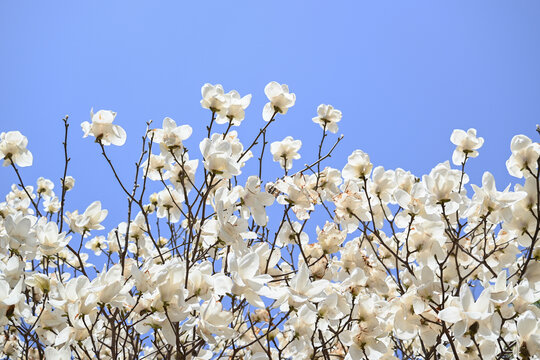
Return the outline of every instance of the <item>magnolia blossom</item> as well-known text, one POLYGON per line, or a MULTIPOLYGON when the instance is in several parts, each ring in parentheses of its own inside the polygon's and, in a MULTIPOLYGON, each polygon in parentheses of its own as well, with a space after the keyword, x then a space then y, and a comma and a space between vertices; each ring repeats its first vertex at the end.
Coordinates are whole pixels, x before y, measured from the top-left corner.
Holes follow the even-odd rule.
POLYGON ((241 159, 243 147, 239 142, 236 136, 236 132, 231 132, 225 138, 220 134, 213 134, 211 139, 206 138, 201 141, 199 148, 204 158, 204 165, 206 169, 212 173, 221 177, 227 179, 240 174, 240 169, 243 165, 243 162, 247 160, 251 157, 251 153, 249 153, 241 159))
POLYGON ((469 209, 467 215, 472 215, 493 214, 503 216, 506 220, 510 220, 512 216, 510 205, 526 197, 528 193, 518 191, 514 192, 510 192, 508 187, 502 192, 497 191, 495 184, 495 180, 492 174, 488 172, 485 172, 482 178, 482 188, 479 187, 473 184, 471 185, 475 193, 472 199, 472 205, 469 209))
POLYGON ((220 112, 224 107, 226 100, 225 101, 224 91, 222 85, 218 84, 214 85, 207 83, 202 87, 201 91, 203 99, 200 101, 202 107, 210 110, 215 113, 220 112))
POLYGON ((49 256, 55 255, 63 248, 68 244, 71 238, 70 236, 66 236, 66 232, 59 233, 57 224, 53 222, 48 222, 38 233, 38 237, 40 245, 40 249, 43 254, 49 256))
POLYGON ((237 91, 233 90, 223 96, 225 100, 224 106, 218 111, 218 115, 216 119, 216 123, 221 124, 230 123, 235 126, 239 126, 245 117, 245 110, 250 104, 252 95, 250 93, 242 98, 237 91))
POLYGON ((280 84, 274 81, 272 81, 266 85, 264 90, 265 94, 270 101, 264 106, 263 111, 263 119, 269 122, 275 113, 286 114, 290 107, 294 106, 296 100, 296 96, 294 93, 290 93, 287 84, 280 84))
POLYGON ((373 167, 372 163, 370 161, 369 155, 360 150, 356 150, 348 157, 348 161, 342 171, 343 177, 346 179, 358 179, 364 177, 369 176, 373 167))
POLYGON ((31 166, 33 161, 33 157, 30 151, 26 148, 28 144, 27 138, 18 131, 10 131, 0 133, 0 157, 4 158, 3 166, 9 166, 12 162, 16 165, 23 167, 31 166))
POLYGON ((246 218, 249 218, 250 213, 253 217, 254 221, 261 226, 265 226, 267 223, 267 218, 265 208, 266 206, 270 206, 274 201, 274 197, 270 194, 261 191, 261 182, 259 178, 255 176, 250 176, 247 181, 245 186, 240 196, 242 198, 243 208, 243 213, 246 218))
POLYGON ((506 166, 510 175, 520 178, 525 174, 526 176, 530 174, 529 171, 534 171, 538 167, 537 163, 540 155, 540 144, 532 142, 527 136, 521 135, 515 135, 511 142, 511 146, 512 156, 506 161, 506 166))
POLYGON ((302 156, 298 153, 302 144, 301 140, 295 140, 290 136, 288 136, 281 141, 272 142, 270 150, 273 156, 274 161, 279 162, 283 169, 288 170, 292 168, 292 160, 298 159, 302 156))
POLYGON ((100 230, 105 228, 100 224, 106 217, 109 211, 105 210, 101 210, 101 201, 96 201, 89 205, 83 214, 79 214, 77 209, 71 213, 66 211, 66 219, 72 231, 76 232, 80 234, 87 234, 91 230, 100 230))
POLYGON ((344 242, 346 235, 347 231, 340 231, 336 224, 327 222, 322 229, 317 227, 317 238, 320 245, 322 249, 325 253, 333 253, 338 251, 340 245, 344 242))
POLYGON ((82 129, 84 132, 84 138, 90 135, 95 137, 97 142, 99 142, 104 145, 115 145, 120 146, 124 144, 127 136, 125 131, 122 127, 112 124, 116 116, 116 112, 108 110, 100 110, 94 114, 92 109, 90 115, 91 119, 91 123, 86 121, 81 124, 82 129))
POLYGON ((73 189, 75 184, 75 179, 71 176, 66 176, 66 177, 64 180, 64 186, 66 191, 69 191, 73 189))
POLYGON ((455 165, 462 165, 466 157, 473 158, 478 156, 478 149, 484 144, 484 138, 476 136, 476 129, 471 128, 466 132, 462 130, 458 129, 454 130, 450 138, 452 143, 457 146, 453 153, 452 160, 455 165))
POLYGON ((37 187, 36 192, 41 196, 48 198, 54 195, 53 191, 54 187, 54 183, 51 180, 43 178, 44 177, 39 177, 37 181, 37 187))
POLYGON ((154 142, 159 143, 162 150, 163 155, 168 155, 170 151, 174 151, 183 148, 183 141, 187 140, 192 134, 192 129, 190 125, 185 125, 177 126, 176 122, 172 119, 166 116, 163 121, 162 129, 157 129, 153 131, 152 138, 154 142))
POLYGON ((318 123, 323 129, 327 129, 333 133, 337 133, 338 129, 338 122, 342 119, 342 112, 332 107, 334 106, 321 104, 317 109, 318 116, 313 118, 313 122, 318 123))
POLYGON ((224 311, 221 303, 215 299, 213 299, 201 305, 201 317, 199 321, 198 331, 205 340, 210 343, 216 343, 216 341, 212 334, 215 334, 226 338, 230 337, 234 334, 234 330, 228 327, 228 326, 233 319, 231 312, 224 311))

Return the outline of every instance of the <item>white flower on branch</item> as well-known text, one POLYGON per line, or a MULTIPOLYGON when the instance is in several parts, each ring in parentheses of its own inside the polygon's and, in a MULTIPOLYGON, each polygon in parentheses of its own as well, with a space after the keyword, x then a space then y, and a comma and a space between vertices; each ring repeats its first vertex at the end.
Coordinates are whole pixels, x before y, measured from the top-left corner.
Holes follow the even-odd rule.
POLYGON ((245 117, 245 110, 249 105, 251 101, 251 94, 241 97, 237 91, 233 90, 228 93, 223 95, 225 102, 223 106, 217 113, 216 123, 221 124, 231 123, 232 126, 239 126, 245 117))
POLYGON ((33 157, 30 151, 26 148, 28 144, 27 138, 18 131, 10 131, 0 133, 0 157, 4 159, 3 166, 10 166, 12 161, 16 165, 23 167, 31 166, 33 162, 33 157))
POLYGON ((264 90, 265 94, 270 101, 264 106, 263 111, 263 119, 266 121, 270 121, 272 117, 275 113, 286 114, 290 107, 294 106, 296 100, 296 96, 294 93, 290 93, 287 84, 280 84, 274 81, 272 81, 266 85, 264 90))
POLYGON ((355 150, 348 158, 347 166, 346 164, 342 171, 344 179, 351 180, 358 180, 359 178, 368 177, 370 174, 373 167, 372 163, 370 161, 369 155, 360 150, 355 150))
POLYGON ((127 136, 125 130, 120 126, 112 124, 116 116, 116 112, 108 110, 100 110, 94 114, 92 109, 91 112, 91 123, 86 121, 81 124, 82 129, 84 132, 84 138, 90 135, 95 137, 97 142, 99 142, 104 145, 115 145, 120 146, 125 143, 127 136))
POLYGON ((461 166, 465 160, 466 157, 473 158, 478 156, 478 149, 484 144, 484 138, 476 136, 476 129, 467 129, 467 133, 463 130, 458 129, 454 130, 450 138, 451 142, 456 146, 452 158, 452 162, 456 165, 461 166))
POLYGON ((325 128, 329 131, 333 133, 337 133, 338 129, 338 125, 337 123, 341 121, 342 115, 341 111, 337 110, 331 105, 322 104, 318 106, 317 111, 318 116, 313 118, 313 122, 318 123, 323 129, 325 128))
POLYGON ((292 167, 292 160, 295 160, 301 158, 300 154, 298 153, 303 143, 299 140, 295 140, 290 136, 288 136, 281 141, 277 141, 272 143, 270 149, 273 156, 274 161, 279 162, 281 167, 286 170, 290 170, 292 167))
POLYGON ((511 148, 512 154, 505 164, 509 173, 509 174, 515 177, 520 178, 529 176, 531 171, 535 171, 538 167, 538 159, 540 155, 540 144, 531 141, 531 139, 524 135, 515 135, 511 142, 511 148))
POLYGON ((91 230, 101 230, 105 228, 100 224, 107 217, 108 211, 106 210, 102 210, 100 201, 96 201, 89 205, 83 214, 79 214, 78 210, 73 211, 72 213, 66 211, 66 220, 70 227, 72 231, 77 233, 82 234, 88 235, 91 230))

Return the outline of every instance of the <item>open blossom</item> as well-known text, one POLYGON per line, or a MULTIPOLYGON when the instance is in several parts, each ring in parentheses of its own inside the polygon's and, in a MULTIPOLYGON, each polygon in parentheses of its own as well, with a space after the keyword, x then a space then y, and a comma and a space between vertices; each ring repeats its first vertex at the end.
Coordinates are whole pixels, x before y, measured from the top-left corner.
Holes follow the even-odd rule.
POLYGON ((170 151, 184 148, 183 147, 183 141, 187 140, 192 134, 192 129, 190 125, 185 125, 177 126, 176 122, 172 118, 166 117, 163 121, 162 129, 155 129, 152 134, 154 143, 160 143, 160 147, 164 156, 169 154, 170 151))
POLYGON ((93 251, 96 256, 99 256, 103 250, 107 248, 107 242, 104 236, 95 236, 90 240, 86 242, 85 247, 85 248, 93 251))
POLYGON ((157 214, 158 218, 165 218, 169 220, 174 223, 180 220, 181 212, 181 207, 184 200, 184 194, 179 192, 169 185, 169 186, 158 193, 158 209, 157 214))
POLYGON ((43 207, 46 213, 56 213, 60 210, 61 206, 60 202, 57 196, 53 196, 55 197, 46 198, 43 203, 43 207))
POLYGON ((66 219, 72 231, 80 234, 87 233, 91 230, 101 230, 105 228, 100 224, 106 217, 109 211, 105 210, 101 210, 101 201, 96 201, 89 205, 83 214, 79 214, 77 209, 73 213, 66 212, 66 219))
POLYGON ((476 129, 467 129, 467 133, 463 130, 459 129, 454 130, 450 138, 451 142, 457 146, 453 153, 452 160, 455 165, 462 165, 466 157, 473 158, 478 156, 478 149, 484 144, 484 138, 476 136, 476 129))
POLYGON ((292 168, 292 159, 298 159, 302 156, 297 152, 300 150, 302 144, 301 140, 295 140, 290 136, 288 136, 281 141, 273 142, 270 149, 273 156, 274 161, 279 162, 282 168, 288 170, 292 168))
POLYGON ((201 88, 202 97, 201 104, 202 108, 210 109, 211 111, 216 113, 221 111, 224 107, 226 101, 224 95, 224 90, 221 84, 214 85, 207 83, 201 88))
POLYGON ((468 176, 464 175, 462 179, 462 173, 457 170, 451 169, 448 161, 438 164, 430 173, 429 175, 424 175, 422 180, 425 185, 428 192, 431 196, 428 200, 427 204, 432 211, 438 211, 440 205, 445 204, 447 213, 452 213, 457 210, 460 197, 458 191, 459 184, 466 184, 468 181, 468 176))
POLYGON ((245 117, 245 110, 250 104, 252 95, 250 93, 242 98, 237 91, 234 90, 224 95, 225 103, 219 111, 216 119, 216 123, 221 124, 230 123, 234 126, 239 126, 245 117))
POLYGON ((27 138, 18 131, 10 131, 0 133, 0 157, 4 159, 3 166, 7 166, 11 165, 11 160, 16 165, 23 167, 31 166, 33 161, 33 157, 30 151, 26 148, 28 144, 27 138))
POLYGON ((37 181, 37 187, 36 192, 40 195, 44 197, 48 198, 54 195, 53 191, 54 187, 54 183, 51 180, 43 178, 44 177, 39 177, 37 181))
POLYGON ((266 206, 270 206, 274 201, 273 195, 261 191, 261 182, 259 178, 255 176, 250 176, 247 181, 245 186, 240 196, 242 198, 243 210, 244 215, 248 218, 250 213, 253 217, 254 221, 261 226, 265 226, 267 223, 267 218, 265 208, 266 206))
POLYGON ((540 144, 531 141, 531 139, 524 135, 515 135, 511 142, 511 148, 512 154, 506 163, 506 166, 510 175, 518 178, 522 178, 524 173, 526 176, 530 175, 527 169, 534 171, 537 167, 537 162, 540 155, 540 144))
POLYGON ((167 157, 162 155, 150 154, 148 159, 141 165, 141 167, 148 178, 155 181, 165 180, 168 179, 166 171, 170 170, 170 165, 167 157))
POLYGON ((335 223, 326 222, 322 230, 317 226, 317 238, 320 245, 323 251, 328 254, 334 253, 338 251, 340 246, 344 241, 346 237, 347 231, 340 231, 335 223))
POLYGON ((232 314, 228 311, 224 311, 221 303, 215 299, 211 299, 203 304, 200 311, 201 315, 199 322, 198 330, 203 338, 209 343, 215 343, 216 341, 212 334, 216 334, 228 338, 234 334, 234 330, 228 326, 233 319, 232 314))
POLYGON ((333 133, 337 133, 338 129, 338 123, 342 117, 342 113, 331 105, 320 104, 317 109, 318 116, 313 118, 313 122, 318 123, 324 130, 325 126, 328 131, 333 133))
POLYGON ((526 197, 527 193, 523 191, 510 192, 508 188, 501 192, 497 191, 495 184, 495 180, 492 174, 488 172, 485 172, 482 178, 482 188, 472 184, 472 188, 476 192, 472 199, 472 204, 465 216, 473 215, 480 216, 489 213, 494 213, 498 216, 504 216, 505 220, 510 220, 513 215, 509 206, 518 201, 526 197))
POLYGON ((270 101, 264 106, 263 111, 263 118, 265 121, 269 121, 275 113, 286 114, 290 107, 294 106, 296 100, 296 96, 294 93, 290 93, 287 84, 280 84, 274 81, 272 81, 266 85, 264 92, 270 101))
POLYGON ((84 138, 90 135, 95 137, 97 142, 99 142, 104 145, 115 145, 120 146, 124 144, 127 136, 125 130, 120 126, 112 124, 116 116, 116 112, 108 110, 100 110, 94 114, 92 109, 91 112, 91 123, 86 121, 81 124, 81 126, 84 132, 84 138))
POLYGON ((358 180, 360 178, 369 176, 373 167, 372 163, 370 161, 369 155, 360 150, 356 150, 348 157, 348 161, 343 169, 342 174, 345 179, 354 179, 358 180))
POLYGON ((55 255, 63 248, 69 243, 71 236, 66 236, 66 232, 59 233, 57 224, 53 222, 49 222, 37 233, 39 242, 39 246, 41 251, 44 255, 50 256, 55 255))
POLYGON ((259 269, 259 258, 258 254, 254 252, 251 252, 239 258, 232 253, 229 260, 233 283, 232 292, 237 295, 245 297, 248 302, 252 305, 264 309, 265 305, 260 297, 264 284, 273 279, 270 275, 265 275, 257 274, 259 269))
POLYGON ((211 139, 206 138, 201 142, 199 147, 204 159, 204 166, 208 171, 227 179, 240 174, 240 168, 241 164, 233 154, 235 153, 234 144, 227 139, 223 139, 222 134, 214 134, 211 139))
POLYGON ((182 189, 189 193, 189 192, 193 187, 195 179, 195 174, 197 170, 199 161, 198 159, 193 160, 189 160, 188 154, 185 154, 182 159, 180 164, 176 162, 165 174, 163 179, 168 179, 175 187, 179 191, 183 191, 182 189))
POLYGON ((489 336, 494 332, 499 330, 492 323, 493 306, 490 302, 490 289, 485 289, 475 302, 471 291, 468 286, 464 285, 460 292, 460 297, 451 300, 451 304, 437 314, 440 320, 454 324, 454 335, 459 338, 467 335, 466 333, 474 323, 480 335, 489 336))

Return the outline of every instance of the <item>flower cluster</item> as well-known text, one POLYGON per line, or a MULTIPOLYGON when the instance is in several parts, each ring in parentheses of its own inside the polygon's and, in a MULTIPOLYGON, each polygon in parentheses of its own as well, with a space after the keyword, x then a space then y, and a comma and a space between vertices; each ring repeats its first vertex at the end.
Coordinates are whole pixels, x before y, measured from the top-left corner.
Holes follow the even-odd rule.
POLYGON ((65 169, 60 184, 40 177, 35 186, 24 184, 19 168, 33 164, 26 137, 16 131, 1 133, 0 152, 5 165, 12 166, 21 183, 10 188, 0 209, 0 358, 51 359, 313 359, 537 359, 540 352, 540 205, 539 144, 524 135, 514 136, 506 169, 522 182, 499 191, 492 174, 485 172, 481 185, 470 185, 465 169, 484 143, 474 129, 453 131, 451 139, 456 148, 450 161, 437 164, 429 173, 419 177, 408 171, 374 166, 366 152, 355 150, 341 170, 324 164, 343 137, 328 145, 329 132, 336 133, 343 113, 329 105, 320 105, 313 120, 323 130, 317 156, 299 165, 301 141, 288 137, 270 144, 274 165, 264 157, 271 124, 282 120, 297 98, 286 86, 271 81, 264 90, 269 102, 264 106, 262 127, 254 139, 243 144, 233 127, 245 121, 252 95, 241 97, 237 91, 224 92, 222 85, 203 85, 201 106, 209 111, 208 133, 196 147, 189 147, 193 128, 165 117, 161 128, 146 128, 133 185, 124 183, 108 154, 110 145, 124 145, 127 133, 114 123, 116 112, 101 110, 81 125, 85 136, 93 136, 127 204, 128 213, 117 226, 106 229, 103 223, 108 216, 117 219, 96 200, 84 210, 72 209, 67 200, 76 180, 68 174, 68 146, 65 140, 65 169), (273 166, 284 175, 269 182, 261 178, 262 166, 273 166), (245 174, 245 163, 258 158, 258 174, 245 174))

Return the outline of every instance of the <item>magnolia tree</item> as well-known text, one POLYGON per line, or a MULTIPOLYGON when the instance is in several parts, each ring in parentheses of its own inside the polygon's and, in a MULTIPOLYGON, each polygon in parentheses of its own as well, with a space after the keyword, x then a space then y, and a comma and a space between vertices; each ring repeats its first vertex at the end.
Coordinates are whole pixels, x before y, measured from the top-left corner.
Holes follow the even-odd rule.
POLYGON ((313 120, 322 130, 316 158, 302 167, 298 161, 302 142, 289 136, 267 147, 266 134, 296 102, 286 85, 270 82, 264 90, 269 101, 262 110, 263 126, 253 140, 243 144, 233 128, 242 124, 252 95, 242 97, 235 90, 225 94, 222 85, 203 85, 201 105, 208 110, 210 121, 198 149, 188 149, 183 142, 192 135, 192 128, 165 117, 161 128, 146 127, 134 175, 128 183, 109 157, 110 145, 123 146, 127 133, 114 122, 116 113, 104 109, 91 114, 91 121, 82 123, 83 137, 96 141, 96 151, 110 167, 112 180, 127 199, 125 221, 105 233, 102 223, 109 213, 96 200, 83 211, 73 209, 65 202, 76 180, 69 176, 68 119, 64 119, 65 168, 59 183, 39 177, 36 187, 24 182, 20 169, 33 164, 26 137, 17 131, 1 133, 0 158, 19 178, 0 205, 0 349, 3 358, 48 359, 473 359, 538 359, 540 348, 540 272, 539 219, 540 213, 539 144, 522 135, 513 137, 507 167, 510 175, 525 180, 500 192, 491 173, 484 173, 481 185, 468 188, 467 163, 476 156, 484 141, 474 129, 453 131, 450 139, 456 146, 451 162, 438 163, 429 174, 418 177, 403 169, 389 170, 373 166, 366 152, 355 150, 342 170, 324 166, 342 137, 333 138, 343 114, 329 105, 320 105, 313 120), (269 182, 260 178, 269 151, 284 171, 282 176, 269 182), (247 161, 254 161, 255 174, 242 174, 247 161), (159 186, 160 191, 151 194, 150 188, 159 186))

